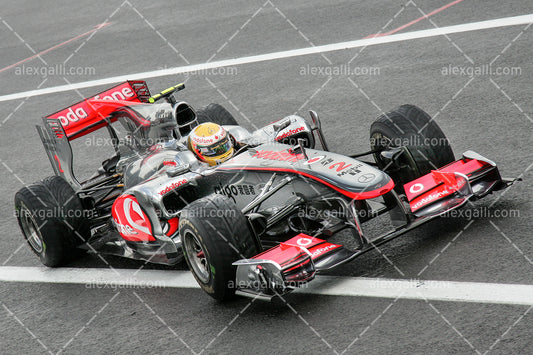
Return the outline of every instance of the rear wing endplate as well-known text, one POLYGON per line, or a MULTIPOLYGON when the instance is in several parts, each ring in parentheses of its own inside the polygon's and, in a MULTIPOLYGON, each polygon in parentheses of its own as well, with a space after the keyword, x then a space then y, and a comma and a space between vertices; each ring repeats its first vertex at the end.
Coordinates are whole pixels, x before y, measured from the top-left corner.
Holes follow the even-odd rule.
POLYGON ((78 191, 82 189, 81 185, 74 175, 73 168, 73 156, 70 144, 64 129, 59 119, 55 118, 43 118, 43 126, 36 126, 38 132, 55 174, 64 178, 75 191, 78 191))

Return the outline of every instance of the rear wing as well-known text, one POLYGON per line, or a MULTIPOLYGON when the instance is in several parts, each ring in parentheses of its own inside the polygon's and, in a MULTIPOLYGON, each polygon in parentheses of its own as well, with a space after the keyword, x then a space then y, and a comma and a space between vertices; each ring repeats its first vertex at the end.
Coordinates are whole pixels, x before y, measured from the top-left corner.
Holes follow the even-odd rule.
POLYGON ((103 100, 110 100, 124 103, 149 103, 150 93, 145 81, 127 81, 116 86, 59 111, 43 118, 43 125, 36 127, 55 174, 62 177, 77 191, 81 190, 81 185, 74 175, 73 168, 73 156, 70 141, 76 139, 101 128, 109 126, 108 116, 110 112, 102 108, 98 103, 103 100))
POLYGON ((76 103, 73 105, 45 117, 48 120, 58 120, 64 129, 66 136, 69 141, 83 136, 108 124, 106 121, 107 113, 98 111, 98 107, 92 104, 90 100, 104 100, 123 101, 143 103, 149 103, 150 93, 145 81, 127 81, 105 91, 76 103))

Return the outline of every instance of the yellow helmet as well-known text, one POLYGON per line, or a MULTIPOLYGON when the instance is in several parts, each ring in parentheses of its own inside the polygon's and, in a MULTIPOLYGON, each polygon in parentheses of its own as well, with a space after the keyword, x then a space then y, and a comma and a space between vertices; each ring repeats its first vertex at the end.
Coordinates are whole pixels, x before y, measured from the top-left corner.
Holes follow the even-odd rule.
POLYGON ((197 156, 200 160, 205 162, 212 166, 225 161, 233 156, 234 150, 230 136, 223 127, 215 123, 208 122, 198 125, 190 134, 188 140, 189 147, 197 156))

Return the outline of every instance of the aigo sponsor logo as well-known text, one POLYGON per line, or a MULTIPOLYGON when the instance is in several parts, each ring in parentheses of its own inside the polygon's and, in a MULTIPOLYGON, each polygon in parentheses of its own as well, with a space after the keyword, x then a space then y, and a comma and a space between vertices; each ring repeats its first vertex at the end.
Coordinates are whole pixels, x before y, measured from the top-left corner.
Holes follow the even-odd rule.
POLYGON ((214 187, 214 193, 223 195, 231 199, 236 203, 236 196, 256 195, 255 189, 254 185, 250 184, 228 184, 224 185, 221 183, 214 187))
POLYGON ((141 242, 156 241, 152 234, 152 228, 151 223, 139 204, 134 195, 121 195, 114 201, 112 208, 112 214, 114 222, 120 234, 125 240, 135 242, 141 242))

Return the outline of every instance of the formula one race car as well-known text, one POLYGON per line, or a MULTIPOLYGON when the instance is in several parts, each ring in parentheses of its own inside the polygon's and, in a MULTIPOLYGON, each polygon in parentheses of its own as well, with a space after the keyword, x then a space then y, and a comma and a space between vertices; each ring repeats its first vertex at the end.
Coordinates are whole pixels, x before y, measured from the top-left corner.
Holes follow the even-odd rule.
POLYGON ((411 105, 403 105, 377 118, 370 128, 371 150, 362 154, 347 156, 329 151, 317 113, 310 111, 310 121, 295 115, 285 117, 253 132, 239 126, 231 114, 220 105, 212 104, 196 111, 184 101, 176 101, 174 94, 185 87, 182 83, 152 97, 144 81, 128 81, 46 117, 37 129, 56 175, 21 189, 15 195, 15 206, 20 227, 31 248, 48 267, 61 266, 84 251, 111 254, 172 266, 184 259, 203 290, 218 300, 227 300, 236 294, 265 299, 288 292, 313 279, 316 273, 336 267, 436 217, 512 184, 514 180, 502 179, 495 163, 472 151, 467 151, 456 161, 448 141, 439 127, 423 110, 411 105), (109 131, 116 154, 103 162, 94 176, 85 181, 77 181, 73 171, 73 156, 70 142, 87 134, 104 128, 109 131), (366 223, 382 217, 388 222, 379 224, 381 234, 372 237, 366 230, 366 223), (376 162, 363 162, 355 158, 372 155, 376 162), (341 245, 333 239, 340 235, 348 239, 341 245), (209 154, 219 154, 223 159, 208 160, 209 154), (387 223, 390 230, 382 232, 387 223))

